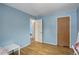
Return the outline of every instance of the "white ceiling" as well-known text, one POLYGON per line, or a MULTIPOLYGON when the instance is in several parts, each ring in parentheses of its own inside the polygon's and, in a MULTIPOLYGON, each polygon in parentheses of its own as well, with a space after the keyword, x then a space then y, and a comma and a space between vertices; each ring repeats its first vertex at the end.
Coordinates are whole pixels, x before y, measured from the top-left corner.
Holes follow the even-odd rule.
POLYGON ((79 5, 78 3, 6 3, 6 5, 10 6, 17 9, 22 11, 26 13, 28 13, 34 16, 43 16, 48 15, 54 13, 58 11, 68 10, 73 8, 77 8, 79 5))

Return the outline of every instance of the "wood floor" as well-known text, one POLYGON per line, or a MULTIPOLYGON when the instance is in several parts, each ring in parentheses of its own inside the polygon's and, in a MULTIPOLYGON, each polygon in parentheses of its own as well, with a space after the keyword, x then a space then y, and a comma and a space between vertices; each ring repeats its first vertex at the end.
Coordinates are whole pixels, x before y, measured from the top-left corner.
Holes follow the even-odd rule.
POLYGON ((70 48, 57 46, 48 44, 36 42, 32 42, 29 46, 21 49, 21 55, 73 55, 73 50, 71 49, 70 48))

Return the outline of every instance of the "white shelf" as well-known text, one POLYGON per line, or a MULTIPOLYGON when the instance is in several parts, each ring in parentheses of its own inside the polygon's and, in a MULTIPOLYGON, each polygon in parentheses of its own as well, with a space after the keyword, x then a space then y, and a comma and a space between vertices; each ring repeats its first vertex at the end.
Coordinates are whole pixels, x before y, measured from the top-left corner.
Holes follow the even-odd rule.
POLYGON ((18 54, 20 55, 20 46, 16 44, 11 44, 6 46, 3 48, 7 49, 9 54, 13 52, 14 51, 18 50, 18 54))

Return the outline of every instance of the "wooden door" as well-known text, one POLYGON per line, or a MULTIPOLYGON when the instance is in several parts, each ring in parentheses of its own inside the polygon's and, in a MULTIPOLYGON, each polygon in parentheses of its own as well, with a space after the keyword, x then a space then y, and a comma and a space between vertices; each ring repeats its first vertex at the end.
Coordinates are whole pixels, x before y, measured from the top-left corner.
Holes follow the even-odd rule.
POLYGON ((61 17, 57 19, 57 37, 58 41, 57 42, 59 46, 69 47, 70 39, 70 17, 61 17))

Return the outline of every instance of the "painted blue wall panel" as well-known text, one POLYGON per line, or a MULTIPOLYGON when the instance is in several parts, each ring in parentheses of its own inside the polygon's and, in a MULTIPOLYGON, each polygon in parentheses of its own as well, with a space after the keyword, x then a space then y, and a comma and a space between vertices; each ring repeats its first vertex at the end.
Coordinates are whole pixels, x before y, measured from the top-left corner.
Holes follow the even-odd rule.
MULTIPOLYGON (((77 32, 79 32, 79 6, 77 9, 77 32)), ((79 36, 78 35, 78 37, 79 37, 79 36)), ((79 41, 79 38, 78 39, 79 41)))
POLYGON ((79 33, 79 8, 77 8, 77 27, 79 33))
POLYGON ((52 15, 52 17, 48 16, 50 17, 43 17, 43 39, 44 43, 55 44, 56 44, 56 29, 55 31, 56 25, 56 20, 57 19, 53 20, 54 19, 52 15))
POLYGON ((57 17, 68 16, 70 16, 71 20, 71 37, 70 44, 71 42, 70 46, 70 48, 72 44, 73 45, 75 41, 77 32, 77 11, 76 13, 77 9, 72 9, 74 10, 62 11, 60 12, 59 10, 57 13, 53 14, 50 16, 46 16, 42 17, 43 21, 43 41, 46 43, 52 44, 56 45, 57 43, 56 36, 57 38, 56 33, 56 26, 57 22, 56 24, 57 17))
POLYGON ((20 45, 21 46, 28 46, 26 45, 30 44, 29 33, 30 35, 30 19, 31 15, 25 13, 18 10, 14 8, 12 8, 3 4, 0 4, 0 29, 3 29, 1 30, 0 31, 0 46, 4 46, 9 44, 16 43, 20 45))

